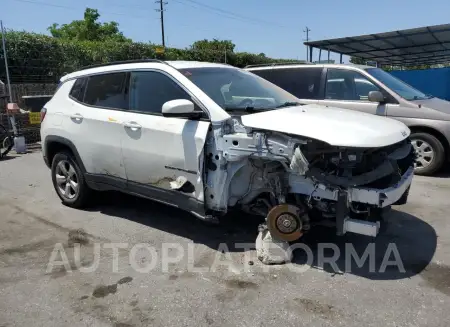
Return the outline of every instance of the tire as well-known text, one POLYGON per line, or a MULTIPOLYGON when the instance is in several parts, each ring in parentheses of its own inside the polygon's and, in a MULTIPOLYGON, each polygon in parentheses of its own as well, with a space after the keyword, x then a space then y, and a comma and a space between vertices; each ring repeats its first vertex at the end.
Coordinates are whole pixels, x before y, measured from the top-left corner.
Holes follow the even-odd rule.
POLYGON ((55 190, 62 202, 69 207, 78 208, 82 208, 86 206, 91 193, 91 191, 87 185, 83 174, 73 155, 69 152, 59 152, 54 157, 52 162, 51 171, 52 179, 55 190))
POLYGON ((421 175, 427 176, 432 175, 442 168, 445 162, 445 151, 444 147, 440 141, 434 136, 430 134, 422 132, 413 133, 410 138, 413 145, 417 153, 415 172, 416 174, 421 175))

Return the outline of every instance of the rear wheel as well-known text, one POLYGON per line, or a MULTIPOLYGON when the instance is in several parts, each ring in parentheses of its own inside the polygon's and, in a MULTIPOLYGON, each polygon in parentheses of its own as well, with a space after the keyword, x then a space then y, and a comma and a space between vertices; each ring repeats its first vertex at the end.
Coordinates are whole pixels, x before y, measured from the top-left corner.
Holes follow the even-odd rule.
POLYGON ((411 142, 416 152, 417 156, 415 164, 415 173, 419 175, 431 175, 435 173, 442 168, 445 161, 445 150, 441 142, 434 136, 427 133, 419 132, 411 134, 411 142))
POLYGON ((73 156, 70 152, 60 152, 55 155, 52 162, 52 167, 51 169, 53 185, 59 197, 65 205, 76 208, 82 208, 87 204, 91 191, 85 181, 84 176, 78 164, 73 156))

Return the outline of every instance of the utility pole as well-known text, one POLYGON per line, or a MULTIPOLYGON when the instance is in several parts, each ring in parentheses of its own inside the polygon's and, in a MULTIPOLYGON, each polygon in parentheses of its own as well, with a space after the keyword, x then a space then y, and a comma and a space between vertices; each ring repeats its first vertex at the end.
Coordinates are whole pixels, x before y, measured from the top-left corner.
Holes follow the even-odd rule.
MULTIPOLYGON (((306 25, 306 29, 302 32, 306 33, 306 42, 310 41, 309 40, 309 32, 311 31, 306 25)), ((309 61, 312 59, 310 57, 309 60, 308 59, 308 46, 306 46, 306 61, 309 61)))
POLYGON ((159 12, 160 12, 161 27, 162 39, 162 45, 165 49, 165 41, 164 24, 164 10, 165 12, 164 5, 165 5, 168 3, 162 0, 158 0, 154 2, 161 4, 159 9, 154 9, 159 12))

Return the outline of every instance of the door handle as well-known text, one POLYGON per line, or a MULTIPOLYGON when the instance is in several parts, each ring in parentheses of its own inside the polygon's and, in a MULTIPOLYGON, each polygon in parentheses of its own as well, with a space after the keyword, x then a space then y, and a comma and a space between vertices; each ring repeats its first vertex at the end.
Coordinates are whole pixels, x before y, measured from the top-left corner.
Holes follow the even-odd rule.
POLYGON ((143 127, 135 122, 126 122, 125 124, 124 122, 124 127, 128 128, 135 131, 138 130, 139 130, 143 127))
POLYGON ((77 113, 72 115, 71 114, 70 118, 75 120, 78 121, 82 121, 83 117, 81 114, 77 113))

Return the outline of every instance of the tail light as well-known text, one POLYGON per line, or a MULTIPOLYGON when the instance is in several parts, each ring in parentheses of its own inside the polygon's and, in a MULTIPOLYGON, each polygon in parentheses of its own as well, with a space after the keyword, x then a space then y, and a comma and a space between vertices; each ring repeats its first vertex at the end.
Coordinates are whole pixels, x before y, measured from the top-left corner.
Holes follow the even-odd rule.
POLYGON ((40 112, 40 119, 41 123, 42 123, 46 115, 47 110, 46 108, 42 108, 40 112))

